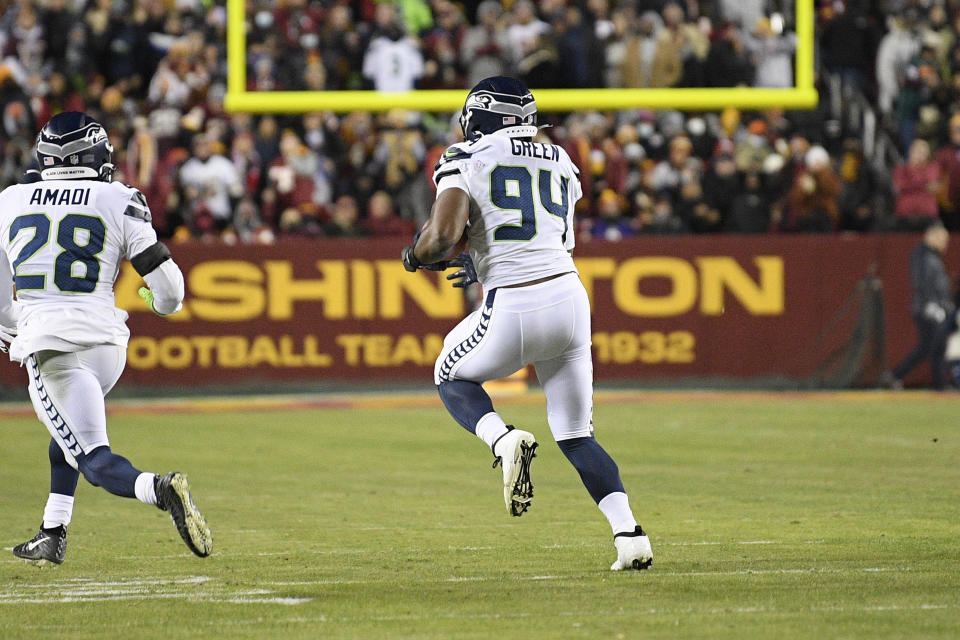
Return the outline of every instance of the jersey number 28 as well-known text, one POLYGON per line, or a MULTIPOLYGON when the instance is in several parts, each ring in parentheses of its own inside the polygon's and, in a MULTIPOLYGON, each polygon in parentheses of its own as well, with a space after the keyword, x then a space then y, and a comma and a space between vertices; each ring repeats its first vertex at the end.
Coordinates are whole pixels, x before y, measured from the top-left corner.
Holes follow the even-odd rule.
MULTIPOLYGON (((72 293, 88 293, 94 291, 100 275, 100 263, 96 256, 103 251, 106 231, 103 221, 97 217, 80 214, 67 214, 59 223, 56 234, 57 244, 64 250, 56 256, 54 264, 54 282, 61 291, 72 293), (73 265, 78 262, 84 265, 83 276, 73 276, 73 265), (86 236, 86 242, 79 243, 77 230, 87 231, 79 237, 86 236)), ((10 226, 8 241, 12 242, 22 230, 34 229, 33 237, 24 245, 13 263, 15 286, 20 291, 45 289, 47 276, 43 274, 21 274, 19 268, 50 241, 51 222, 48 215, 41 213, 19 215, 10 226)))

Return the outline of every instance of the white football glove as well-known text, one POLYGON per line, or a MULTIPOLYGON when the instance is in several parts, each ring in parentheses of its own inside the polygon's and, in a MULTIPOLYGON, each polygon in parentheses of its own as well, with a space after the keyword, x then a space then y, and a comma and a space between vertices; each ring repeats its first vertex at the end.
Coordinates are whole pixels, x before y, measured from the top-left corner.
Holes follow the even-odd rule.
POLYGON ((10 328, 0 325, 0 353, 8 353, 8 346, 18 334, 15 328, 10 328))
POLYGON ((946 310, 935 302, 930 302, 925 305, 923 312, 924 316, 937 323, 941 323, 945 321, 947 315, 946 310))

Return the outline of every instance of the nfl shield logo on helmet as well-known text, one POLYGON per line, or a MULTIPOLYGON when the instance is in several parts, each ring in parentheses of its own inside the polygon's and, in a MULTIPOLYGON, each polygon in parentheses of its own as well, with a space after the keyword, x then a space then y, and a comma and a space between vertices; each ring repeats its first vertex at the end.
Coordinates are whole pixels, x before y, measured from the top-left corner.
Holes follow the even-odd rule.
POLYGON ((79 156, 76 154, 74 154, 69 157, 69 163, 73 165, 77 165, 79 162, 79 156))

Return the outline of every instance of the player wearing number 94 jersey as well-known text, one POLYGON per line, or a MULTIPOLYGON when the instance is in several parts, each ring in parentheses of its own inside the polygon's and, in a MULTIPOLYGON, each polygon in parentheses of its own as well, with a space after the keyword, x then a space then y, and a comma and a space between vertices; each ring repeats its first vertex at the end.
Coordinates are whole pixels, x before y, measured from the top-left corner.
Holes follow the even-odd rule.
MULTIPOLYGON (((533 362, 546 397, 548 421, 553 436, 611 525, 618 557, 611 569, 645 569, 653 562, 649 539, 634 518, 615 462, 595 439, 592 418, 592 373, 590 312, 587 294, 579 279, 570 252, 574 246, 573 211, 581 192, 577 170, 564 150, 552 144, 532 141, 538 132, 536 100, 522 82, 505 76, 483 79, 469 93, 459 119, 466 141, 448 148, 434 172, 438 195, 428 222, 415 243, 402 251, 405 268, 444 268, 450 251, 466 232, 477 279, 484 287, 486 303, 449 332, 435 367, 435 380, 443 403, 457 422, 484 441, 502 466, 504 499, 509 514, 520 517, 529 507, 534 493, 529 470, 538 444, 533 434, 505 424, 481 385, 484 381, 505 377, 533 362)), ((473 276, 462 257, 453 263, 465 268, 450 278, 473 276)))
POLYGON ((199 557, 210 554, 210 531, 191 498, 185 475, 175 471, 162 476, 137 470, 128 460, 111 451, 107 434, 104 398, 123 371, 129 332, 125 324, 127 313, 115 307, 113 287, 122 259, 129 259, 148 286, 139 291, 154 313, 165 315, 179 311, 184 292, 182 274, 152 228, 150 210, 143 195, 136 189, 112 181, 112 146, 103 127, 84 113, 66 112, 54 116, 41 131, 37 141, 38 170, 30 172, 29 180, 0 192, 0 348, 8 340, 11 359, 25 365, 28 375, 28 390, 37 414, 52 436, 48 449, 51 471, 51 485, 40 531, 34 538, 13 548, 14 556, 38 563, 61 563, 66 552, 66 527, 71 521, 78 475, 116 495, 139 499, 169 512, 187 546, 199 557))

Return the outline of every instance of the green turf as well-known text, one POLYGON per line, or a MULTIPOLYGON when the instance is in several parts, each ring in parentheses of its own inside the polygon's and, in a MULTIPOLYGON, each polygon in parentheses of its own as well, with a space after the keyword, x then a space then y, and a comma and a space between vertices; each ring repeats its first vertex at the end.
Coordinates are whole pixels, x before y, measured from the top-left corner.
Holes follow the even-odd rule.
MULTIPOLYGON (((833 396, 667 395, 646 403, 599 402, 594 413, 600 440, 617 459, 635 510, 652 537, 656 564, 647 572, 610 573, 614 553, 608 526, 549 437, 540 403, 503 405, 505 417, 536 432, 543 445, 532 470, 537 493, 530 512, 518 520, 505 513, 490 453, 437 409, 368 409, 111 416, 112 446, 146 469, 186 471, 215 535, 215 554, 204 560, 189 555, 165 514, 81 483, 65 565, 42 570, 15 560, 7 549, 0 556, 0 638, 572 638, 950 638, 960 634, 960 403, 924 395, 867 393, 833 396)), ((41 516, 47 481, 45 431, 31 418, 0 418, 0 548, 32 537, 41 516)))

